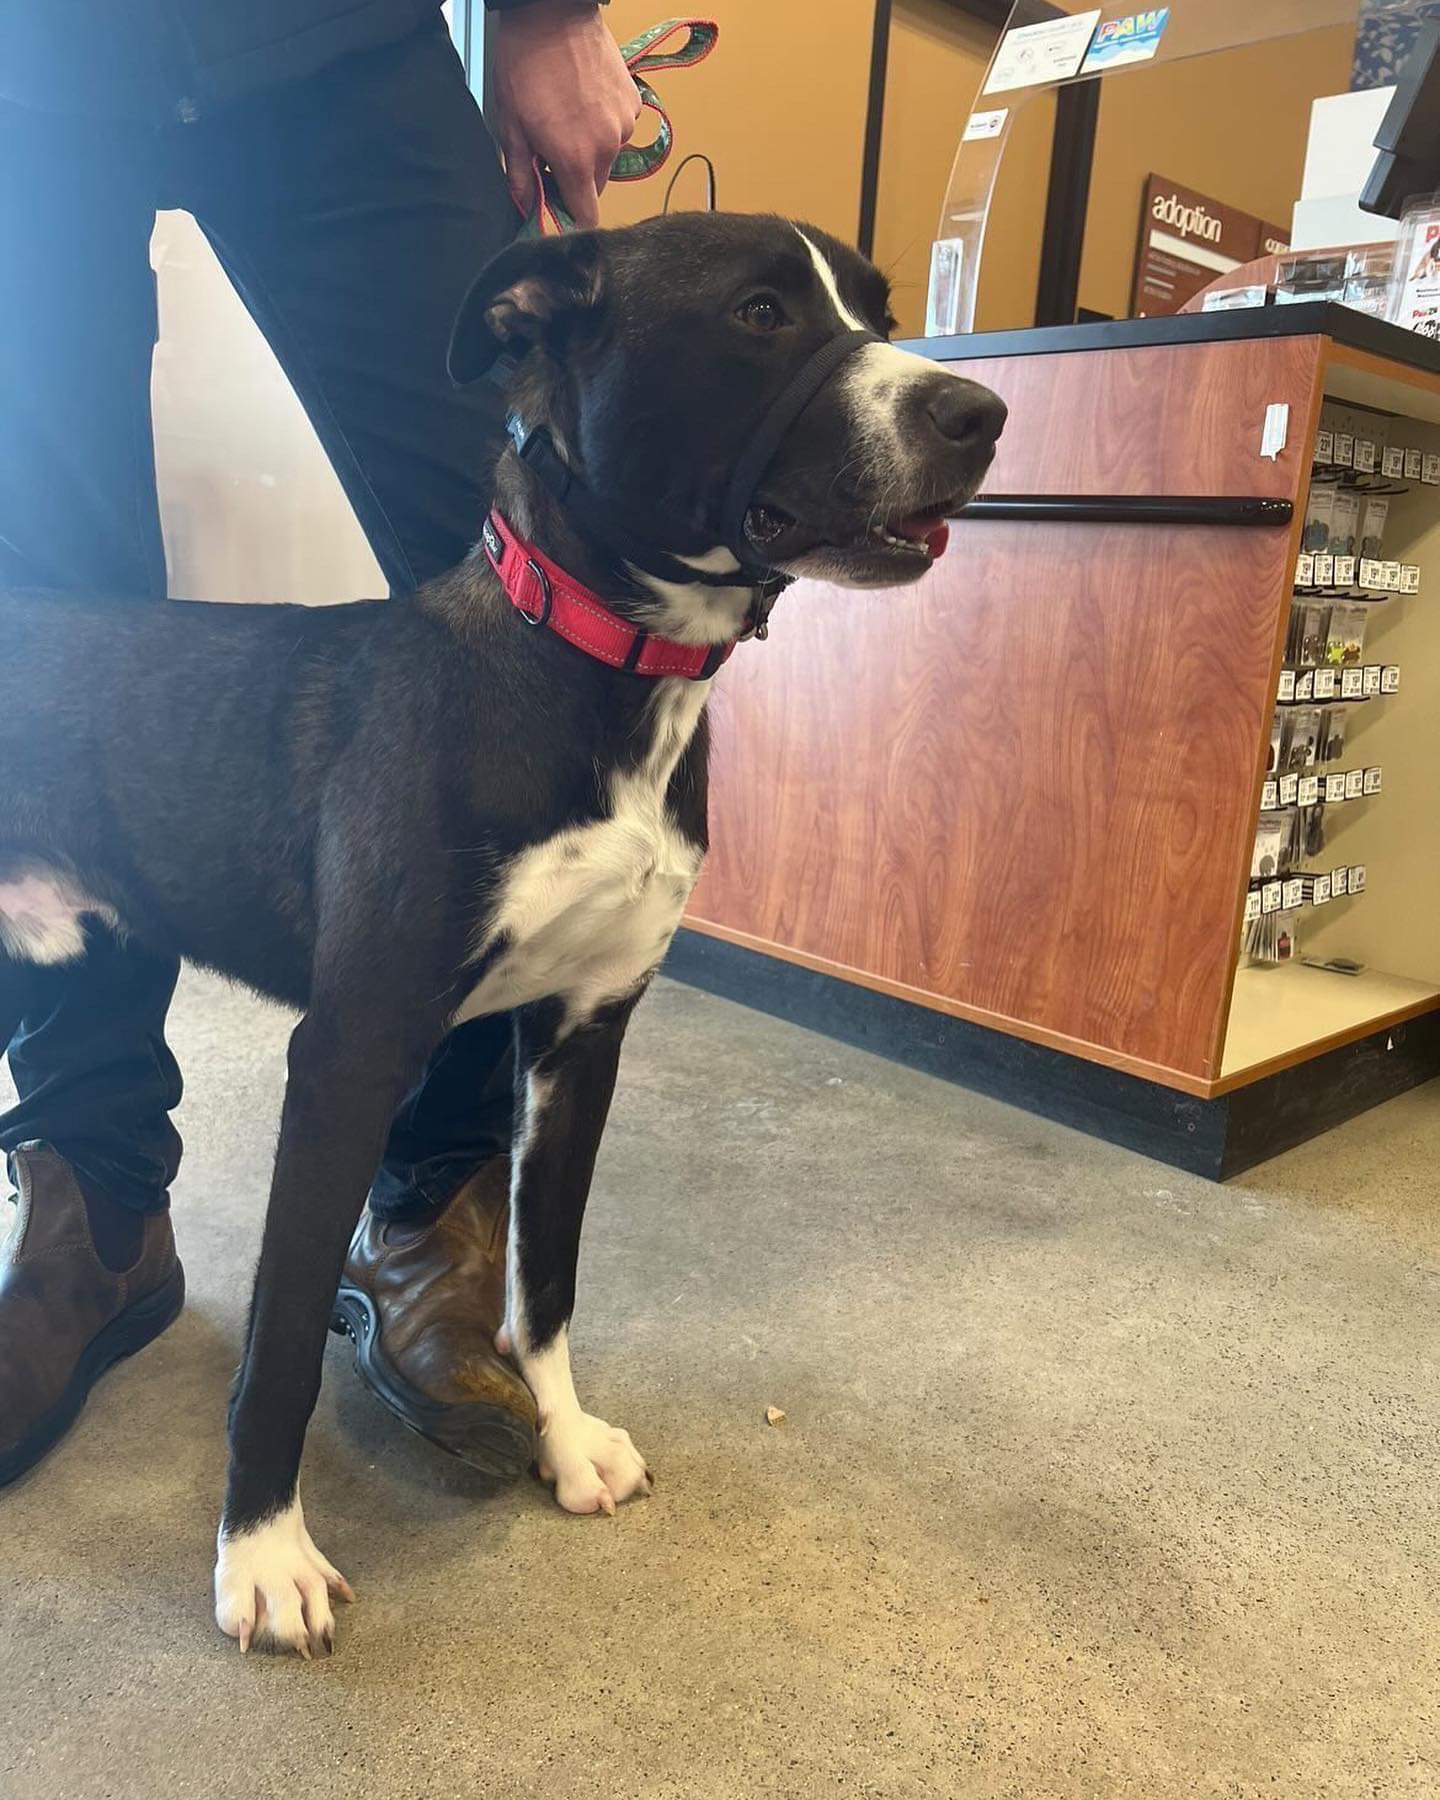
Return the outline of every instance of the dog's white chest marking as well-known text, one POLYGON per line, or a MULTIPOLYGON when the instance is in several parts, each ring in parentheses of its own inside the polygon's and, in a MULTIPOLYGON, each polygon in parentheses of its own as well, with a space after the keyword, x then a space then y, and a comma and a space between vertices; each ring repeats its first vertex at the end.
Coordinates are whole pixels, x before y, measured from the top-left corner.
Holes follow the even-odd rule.
POLYGON ((600 820, 565 830, 525 851, 514 862, 476 950, 479 957, 502 945, 492 965, 455 1015, 454 1023, 554 996, 566 1001, 568 1027, 579 1025, 599 1007, 631 993, 663 957, 701 868, 702 851, 679 830, 666 802, 671 778, 695 731, 708 696, 709 682, 668 680, 660 684, 646 718, 651 743, 639 766, 611 778, 611 812, 600 820))
POLYGON ((86 949, 81 919, 89 915, 115 925, 114 912, 86 896, 71 879, 53 870, 37 867, 14 872, 0 880, 0 946, 14 959, 42 964, 62 963, 80 958, 86 949))

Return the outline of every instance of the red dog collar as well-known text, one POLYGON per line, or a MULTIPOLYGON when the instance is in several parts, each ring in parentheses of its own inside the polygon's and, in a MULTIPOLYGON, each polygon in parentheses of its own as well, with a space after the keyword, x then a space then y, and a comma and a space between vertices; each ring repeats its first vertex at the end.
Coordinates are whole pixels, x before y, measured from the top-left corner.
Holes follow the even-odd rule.
POLYGON ((574 579, 532 544, 519 537, 497 511, 491 511, 481 531, 484 551, 518 613, 532 626, 546 627, 583 652, 617 669, 644 676, 701 679, 711 677, 733 652, 735 640, 719 645, 687 645, 648 633, 616 615, 597 594, 574 579))

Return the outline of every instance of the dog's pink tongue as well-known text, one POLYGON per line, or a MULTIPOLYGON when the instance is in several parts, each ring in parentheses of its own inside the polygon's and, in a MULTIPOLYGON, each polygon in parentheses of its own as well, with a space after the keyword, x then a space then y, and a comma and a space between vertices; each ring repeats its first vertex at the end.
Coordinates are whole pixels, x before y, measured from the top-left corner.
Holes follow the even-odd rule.
POLYGON ((895 534, 925 544, 932 560, 937 559, 945 553, 949 538, 949 525, 945 520, 937 520, 933 515, 917 515, 901 520, 891 528, 895 534))

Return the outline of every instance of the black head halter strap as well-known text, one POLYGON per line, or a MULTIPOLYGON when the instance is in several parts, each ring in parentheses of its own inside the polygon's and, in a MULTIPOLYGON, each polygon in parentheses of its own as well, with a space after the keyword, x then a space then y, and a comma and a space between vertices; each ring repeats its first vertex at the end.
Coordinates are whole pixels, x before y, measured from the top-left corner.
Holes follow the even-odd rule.
POLYGON ((791 427, 846 360, 862 348, 885 340, 872 331, 854 328, 833 336, 808 358, 762 414, 726 488, 722 504, 720 541, 736 558, 739 570, 722 573, 700 570, 655 543, 653 513, 642 517, 622 504, 587 487, 559 454, 547 426, 528 427, 514 414, 507 423, 517 453, 591 541, 604 545, 634 567, 668 582, 755 590, 752 629, 761 634, 773 602, 793 578, 770 566, 746 534, 745 523, 757 487, 791 427))

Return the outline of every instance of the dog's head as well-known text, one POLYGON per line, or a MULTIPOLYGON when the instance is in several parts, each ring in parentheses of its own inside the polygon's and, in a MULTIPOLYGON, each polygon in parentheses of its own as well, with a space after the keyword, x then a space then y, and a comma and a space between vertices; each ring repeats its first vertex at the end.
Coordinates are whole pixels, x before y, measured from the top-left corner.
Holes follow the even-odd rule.
MULTIPOLYGON (((821 231, 773 217, 685 213, 618 230, 515 243, 484 271, 462 307, 451 348, 451 372, 460 382, 478 378, 504 349, 523 356, 515 400, 528 425, 548 424, 567 461, 593 491, 654 520, 656 541, 675 554, 696 556, 724 542, 723 499, 732 474, 776 400, 819 348, 841 333, 863 328, 884 338, 893 327, 886 278, 866 259, 821 231)), ((914 580, 943 548, 945 520, 974 495, 990 464, 1007 409, 992 392, 885 342, 872 342, 847 357, 788 427, 753 491, 742 525, 748 549, 772 568, 868 587, 914 580)))

